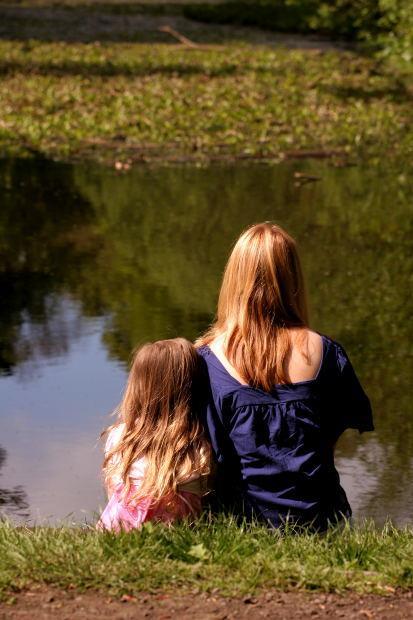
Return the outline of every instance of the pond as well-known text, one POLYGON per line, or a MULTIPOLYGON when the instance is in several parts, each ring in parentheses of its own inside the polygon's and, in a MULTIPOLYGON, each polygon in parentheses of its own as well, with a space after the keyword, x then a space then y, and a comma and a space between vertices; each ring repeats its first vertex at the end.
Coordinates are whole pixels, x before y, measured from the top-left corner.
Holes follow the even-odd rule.
POLYGON ((347 430, 337 446, 337 465, 357 518, 372 517, 380 524, 389 516, 399 525, 413 521, 413 473, 412 322, 413 210, 407 172, 393 170, 384 164, 347 167, 311 160, 265 165, 252 164, 160 167, 138 166, 124 173, 89 163, 69 165, 34 159, 0 160, 0 396, 1 400, 0 469, 0 511, 19 521, 56 523, 65 518, 77 523, 90 519, 105 501, 99 473, 102 457, 99 434, 122 395, 131 349, 147 340, 183 335, 192 340, 207 326, 213 316, 221 275, 231 245, 244 226, 261 220, 274 220, 298 239, 308 284, 313 327, 340 341, 346 348, 373 403, 377 431, 362 436, 347 430), (304 175, 319 178, 309 183, 304 175))

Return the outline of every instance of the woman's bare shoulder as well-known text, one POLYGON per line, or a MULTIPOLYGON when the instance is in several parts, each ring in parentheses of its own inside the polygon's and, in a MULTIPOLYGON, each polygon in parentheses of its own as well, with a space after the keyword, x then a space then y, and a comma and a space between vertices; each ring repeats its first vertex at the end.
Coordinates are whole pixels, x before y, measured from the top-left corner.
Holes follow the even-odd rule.
POLYGON ((322 356, 323 352, 323 341, 322 336, 318 333, 309 329, 305 330, 307 338, 307 346, 310 357, 315 357, 318 362, 322 356))
POLYGON ((288 362, 288 371, 289 377, 292 382, 304 381, 314 379, 317 375, 321 365, 323 356, 323 340, 320 334, 309 329, 294 330, 292 337, 292 344, 291 353, 288 362))

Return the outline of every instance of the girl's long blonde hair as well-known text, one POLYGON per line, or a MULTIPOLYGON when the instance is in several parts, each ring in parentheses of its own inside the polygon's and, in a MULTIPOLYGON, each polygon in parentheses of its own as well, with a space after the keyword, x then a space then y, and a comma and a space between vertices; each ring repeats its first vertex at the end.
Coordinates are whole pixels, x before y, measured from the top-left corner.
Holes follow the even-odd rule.
POLYGON ((227 358, 240 375, 249 385, 269 391, 278 383, 288 383, 286 365, 291 348, 292 328, 304 328, 308 326, 308 311, 302 271, 294 239, 279 226, 267 222, 251 226, 240 236, 233 249, 226 266, 219 297, 216 321, 197 342, 197 346, 209 344, 220 335, 225 334, 224 351, 227 358))
POLYGON ((191 342, 181 338, 177 338, 146 344, 138 349, 134 356, 124 396, 118 408, 119 414, 117 423, 106 430, 103 435, 120 424, 124 423, 121 439, 105 456, 103 467, 106 483, 109 488, 114 476, 121 477, 125 485, 124 492, 126 496, 131 489, 131 468, 136 459, 145 458, 145 475, 138 487, 131 490, 133 499, 150 498, 153 502, 174 497, 178 491, 178 485, 197 475, 201 476, 210 474, 211 460, 211 449, 206 439, 201 421, 201 402, 205 397, 206 381, 201 359, 191 342))

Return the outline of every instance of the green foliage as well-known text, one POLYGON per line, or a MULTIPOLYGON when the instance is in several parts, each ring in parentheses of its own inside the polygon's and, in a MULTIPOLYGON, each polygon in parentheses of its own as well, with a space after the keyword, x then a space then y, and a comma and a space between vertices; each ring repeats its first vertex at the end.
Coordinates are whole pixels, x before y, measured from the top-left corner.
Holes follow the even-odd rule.
POLYGON ((378 40, 381 57, 392 60, 394 65, 397 62, 398 69, 404 69, 411 72, 413 65, 413 0, 380 0, 380 5, 383 15, 381 22, 384 31, 380 36, 378 40))
POLYGON ((411 119, 411 100, 409 92, 396 74, 388 73, 371 60, 348 52, 331 51, 322 53, 232 44, 220 47, 189 50, 162 45, 106 44, 25 43, 0 41, 0 147, 9 152, 14 148, 59 158, 83 155, 97 158, 108 154, 112 161, 116 154, 147 158, 175 159, 182 157, 193 159, 222 157, 226 155, 273 158, 288 150, 319 149, 341 149, 355 154, 384 152, 407 153, 412 141, 412 134, 406 131, 411 119))
POLYGON ((205 21, 223 23, 236 23, 244 25, 253 25, 278 31, 301 32, 316 32, 349 39, 359 39, 365 32, 376 33, 385 28, 387 24, 381 22, 386 12, 380 5, 380 0, 336 0, 329 2, 317 0, 231 0, 226 2, 215 4, 196 4, 183 7, 184 14, 191 18, 205 21))
POLYGON ((317 33, 366 43, 373 49, 379 49, 383 57, 395 57, 407 64, 411 62, 413 55, 413 0, 335 0, 331 1, 319 0, 231 0, 217 4, 197 4, 185 6, 183 10, 188 17, 206 22, 231 23, 256 26, 282 32, 317 33))
POLYGON ((412 588, 413 531, 409 527, 399 531, 389 524, 379 531, 370 522, 354 529, 347 527, 342 532, 333 530, 323 536, 291 531, 282 534, 259 525, 237 525, 232 517, 211 518, 206 516, 195 524, 182 523, 169 528, 162 525, 152 525, 127 534, 98 533, 91 528, 82 529, 37 527, 32 529, 14 528, 6 523, 0 524, 0 597, 34 583, 81 589, 95 589, 115 595, 130 594, 157 589, 182 588, 208 590, 216 588, 224 594, 250 594, 264 587, 305 589, 342 592, 348 590, 386 594, 391 588, 412 588))
POLYGON ((310 22, 311 27, 315 30, 327 32, 332 35, 339 36, 350 39, 359 39, 363 37, 364 33, 368 32, 374 35, 381 30, 381 20, 383 16, 380 5, 380 0, 335 0, 331 2, 317 0, 313 2, 314 14, 310 22))

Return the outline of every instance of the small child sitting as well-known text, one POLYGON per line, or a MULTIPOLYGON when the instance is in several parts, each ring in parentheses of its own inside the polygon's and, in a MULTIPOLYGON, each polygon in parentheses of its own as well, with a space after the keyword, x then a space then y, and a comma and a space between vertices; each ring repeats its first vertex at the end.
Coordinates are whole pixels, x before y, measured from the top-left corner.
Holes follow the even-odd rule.
POLYGON ((100 529, 120 531, 138 528, 146 521, 161 521, 167 524, 179 519, 198 516, 202 507, 202 498, 208 491, 208 479, 211 472, 212 459, 210 446, 205 436, 200 417, 201 403, 205 393, 205 382, 202 360, 191 343, 182 337, 143 345, 135 354, 124 397, 118 409, 118 421, 104 432, 107 437, 103 469, 109 501, 96 526, 100 529))

